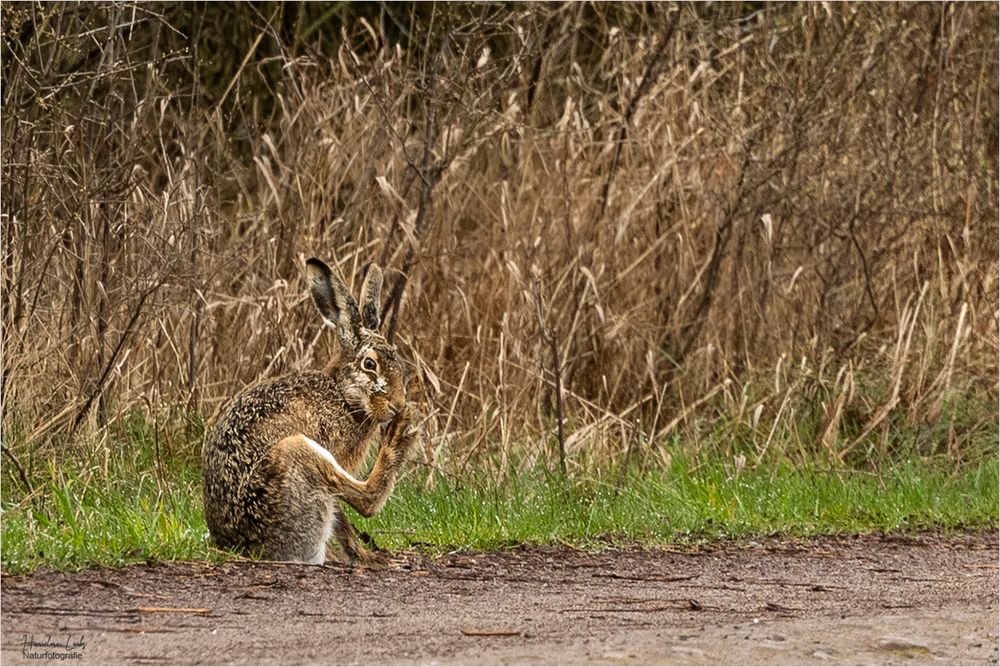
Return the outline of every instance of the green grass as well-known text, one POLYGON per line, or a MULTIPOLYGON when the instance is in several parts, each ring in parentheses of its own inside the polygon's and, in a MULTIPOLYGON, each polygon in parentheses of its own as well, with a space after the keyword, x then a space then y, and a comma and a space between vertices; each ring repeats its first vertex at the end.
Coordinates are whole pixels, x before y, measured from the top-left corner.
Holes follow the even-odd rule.
MULTIPOLYGON (((995 454, 960 468, 916 460, 893 467, 880 474, 795 467, 785 464, 743 471, 734 477, 732 463, 716 459, 696 465, 677 459, 668 470, 627 477, 619 490, 615 490, 615 475, 560 479, 537 471, 500 486, 485 480, 460 484, 439 476, 431 490, 416 482, 416 469, 400 483, 381 514, 356 523, 384 547, 398 550, 406 547, 492 549, 524 543, 593 546, 609 542, 655 544, 780 533, 794 535, 996 527, 998 519, 998 463, 995 454)), ((35 495, 26 499, 5 467, 0 534, 4 572, 25 572, 44 565, 62 569, 163 560, 224 560, 230 556, 210 547, 201 508, 200 477, 195 467, 176 464, 155 475, 156 466, 148 457, 122 458, 106 468, 67 465, 36 474, 35 495)))
POLYGON ((37 488, 34 500, 7 502, 9 483, 4 485, 3 515, 0 519, 0 544, 3 572, 22 572, 46 565, 59 569, 73 569, 94 565, 118 566, 131 562, 166 560, 191 560, 218 559, 223 556, 208 546, 205 521, 201 509, 200 476, 196 470, 180 474, 158 484, 154 475, 147 472, 128 477, 86 479, 79 474, 64 471, 37 488))
POLYGON ((836 472, 782 467, 744 471, 732 477, 732 466, 717 461, 694 467, 676 461, 669 471, 629 478, 617 493, 613 480, 594 478, 573 482, 534 474, 498 488, 487 485, 459 485, 441 481, 430 493, 411 484, 400 487, 380 515, 356 523, 388 548, 402 548, 413 544, 488 549, 523 543, 566 543, 581 546, 612 541, 654 544, 721 538, 783 534, 803 536, 838 533, 996 527, 998 519, 998 466, 995 458, 957 471, 947 471, 925 463, 907 463, 879 476, 855 471, 836 472))

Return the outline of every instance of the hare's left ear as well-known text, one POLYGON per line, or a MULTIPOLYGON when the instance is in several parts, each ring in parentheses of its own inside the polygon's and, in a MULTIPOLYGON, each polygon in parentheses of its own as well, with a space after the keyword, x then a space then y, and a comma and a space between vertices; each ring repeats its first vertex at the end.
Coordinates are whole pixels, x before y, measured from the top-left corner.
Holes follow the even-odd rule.
POLYGON ((311 258, 305 262, 310 291, 322 318, 336 330, 342 347, 350 354, 356 352, 359 341, 360 318, 357 304, 341 280, 334 277, 328 266, 318 258, 311 258))
POLYGON ((366 268, 366 272, 361 291, 360 308, 362 326, 372 331, 378 331, 380 324, 380 304, 383 281, 383 273, 377 264, 371 262, 366 268))

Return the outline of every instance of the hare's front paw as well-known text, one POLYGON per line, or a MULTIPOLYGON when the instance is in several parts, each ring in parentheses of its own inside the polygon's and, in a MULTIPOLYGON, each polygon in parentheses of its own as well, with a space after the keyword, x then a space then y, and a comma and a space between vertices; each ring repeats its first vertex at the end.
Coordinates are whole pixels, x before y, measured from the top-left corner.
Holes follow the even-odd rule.
POLYGON ((409 427, 416 418, 416 410, 408 403, 395 415, 395 421, 402 425, 409 427))
POLYGON ((386 445, 403 456, 412 448, 416 439, 415 412, 408 403, 398 412, 389 424, 386 433, 386 445))

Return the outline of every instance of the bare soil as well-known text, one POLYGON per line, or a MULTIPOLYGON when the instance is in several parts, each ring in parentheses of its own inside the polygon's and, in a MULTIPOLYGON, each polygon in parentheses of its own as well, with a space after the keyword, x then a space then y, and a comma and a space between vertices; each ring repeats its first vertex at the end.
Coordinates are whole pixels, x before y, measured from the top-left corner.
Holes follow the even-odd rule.
POLYGON ((455 553, 434 558, 417 552, 399 554, 391 568, 379 570, 255 563, 146 565, 68 573, 45 571, 2 578, 2 660, 4 664, 367 664, 632 664, 769 663, 820 664, 998 664, 998 536, 995 532, 954 535, 836 537, 806 540, 774 539, 722 543, 700 548, 577 550, 527 547, 499 553, 455 553))

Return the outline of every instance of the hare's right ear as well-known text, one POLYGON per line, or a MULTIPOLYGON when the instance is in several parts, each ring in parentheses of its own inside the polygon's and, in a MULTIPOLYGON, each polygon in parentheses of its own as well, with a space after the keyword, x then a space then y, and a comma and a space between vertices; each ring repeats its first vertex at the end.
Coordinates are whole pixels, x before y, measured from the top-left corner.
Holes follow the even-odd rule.
POLYGON ((369 330, 377 332, 380 325, 380 306, 383 276, 380 266, 371 262, 366 268, 366 272, 361 291, 361 298, 360 305, 362 325, 369 330))
POLYGON ((359 342, 360 316, 357 304, 342 281, 333 276, 329 267, 318 258, 311 258, 306 262, 310 291, 320 313, 324 320, 337 331, 341 344, 353 352, 356 350, 359 342))

